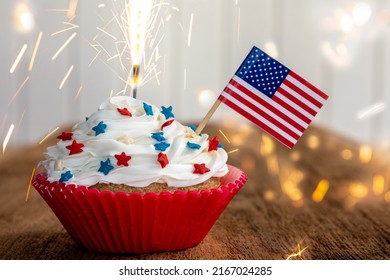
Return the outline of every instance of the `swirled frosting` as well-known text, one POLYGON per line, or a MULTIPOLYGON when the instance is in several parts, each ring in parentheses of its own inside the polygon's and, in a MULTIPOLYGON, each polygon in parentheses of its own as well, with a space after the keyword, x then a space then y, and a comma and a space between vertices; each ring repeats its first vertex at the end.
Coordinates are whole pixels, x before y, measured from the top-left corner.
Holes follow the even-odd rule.
POLYGON ((180 187, 189 186, 201 183, 212 177, 223 177, 228 171, 226 163, 228 155, 218 142, 217 136, 212 139, 205 134, 196 135, 192 128, 183 125, 174 119, 171 107, 159 109, 155 106, 140 100, 125 96, 117 96, 110 98, 102 103, 98 111, 94 113, 84 121, 74 126, 71 132, 64 132, 57 137, 61 140, 54 146, 49 147, 45 154, 45 159, 39 165, 45 168, 49 181, 56 181, 88 186, 100 183, 124 184, 136 187, 145 187, 154 182, 167 184, 172 187, 180 187))

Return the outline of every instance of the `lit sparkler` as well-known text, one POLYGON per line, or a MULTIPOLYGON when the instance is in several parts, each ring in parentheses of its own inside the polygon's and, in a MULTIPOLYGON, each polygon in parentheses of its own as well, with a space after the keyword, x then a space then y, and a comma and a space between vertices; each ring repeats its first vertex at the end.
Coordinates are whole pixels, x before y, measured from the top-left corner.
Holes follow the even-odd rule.
POLYGON ((130 55, 132 63, 132 67, 133 87, 132 94, 135 99, 137 96, 137 92, 139 81, 139 77, 140 67, 145 48, 148 30, 150 27, 150 18, 152 14, 152 10, 154 1, 150 0, 127 0, 125 3, 125 7, 124 12, 121 17, 122 24, 124 28, 124 33, 126 40, 127 47, 130 51, 130 55))
POLYGON ((101 28, 97 28, 106 38, 97 35, 93 40, 92 47, 98 52, 94 59, 98 58, 112 70, 106 63, 118 59, 121 69, 127 74, 124 78, 113 71, 121 80, 125 82, 125 87, 122 92, 126 93, 129 86, 132 86, 132 96, 136 98, 139 85, 150 79, 159 75, 155 65, 160 57, 158 53, 158 46, 164 36, 161 36, 160 40, 155 40, 164 21, 158 21, 158 16, 161 6, 166 4, 160 3, 160 0, 121 0, 119 6, 119 11, 111 20, 107 21, 105 26, 101 28), (117 53, 113 56, 104 45, 102 40, 106 40, 107 36, 114 41, 117 53), (111 25, 116 23, 119 26, 120 34, 111 34, 109 30, 111 30, 111 25), (141 67, 143 67, 146 73, 142 80, 140 75, 141 67), (145 51, 149 49, 151 50, 146 59, 145 51), (107 59, 102 60, 100 55, 107 55, 107 59), (129 72, 127 65, 132 65, 129 72))

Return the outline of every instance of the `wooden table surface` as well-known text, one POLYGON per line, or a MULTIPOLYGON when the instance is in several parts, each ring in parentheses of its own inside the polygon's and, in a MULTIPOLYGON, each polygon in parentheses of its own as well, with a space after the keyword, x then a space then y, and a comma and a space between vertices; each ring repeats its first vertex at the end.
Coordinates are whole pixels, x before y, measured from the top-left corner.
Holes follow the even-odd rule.
POLYGON ((53 138, 33 147, 13 148, 9 147, 0 159, 0 259, 209 259, 369 259, 390 259, 390 164, 375 148, 372 154, 369 147, 363 148, 359 144, 317 127, 310 127, 292 151, 271 139, 256 128, 244 123, 227 122, 220 126, 229 139, 229 144, 217 127, 210 125, 204 131, 211 136, 218 135, 228 151, 233 151, 229 156, 229 163, 242 169, 247 173, 249 180, 231 202, 206 237, 199 245, 182 251, 136 255, 115 255, 91 253, 77 245, 66 232, 53 213, 33 188, 26 204, 25 197, 32 169, 36 166, 47 146, 57 142, 53 138), (317 189, 316 203, 311 196, 322 179, 322 188, 329 182, 329 188, 325 195, 317 189))

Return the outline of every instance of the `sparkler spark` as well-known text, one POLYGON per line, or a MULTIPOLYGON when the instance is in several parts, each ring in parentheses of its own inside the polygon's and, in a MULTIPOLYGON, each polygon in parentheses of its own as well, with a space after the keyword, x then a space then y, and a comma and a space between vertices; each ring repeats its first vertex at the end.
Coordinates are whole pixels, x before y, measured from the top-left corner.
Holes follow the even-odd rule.
POLYGON ((19 128, 25 115, 26 110, 24 110, 20 118, 18 123, 17 128, 19 128))
POLYGON ((79 25, 74 24, 69 22, 64 22, 64 24, 69 25, 70 25, 70 27, 60 30, 51 34, 51 36, 54 36, 67 31, 77 28, 79 28, 79 25))
POLYGON ((97 27, 96 26, 97 30, 98 30, 102 32, 113 39, 113 40, 117 40, 117 38, 113 35, 101 28, 97 27))
POLYGON ((11 68, 10 71, 11 74, 14 73, 15 70, 23 56, 27 48, 27 44, 24 44, 21 49, 11 68))
POLYGON ((193 23, 194 15, 195 14, 191 13, 190 20, 189 31, 188 33, 187 44, 189 48, 191 44, 192 33, 193 23))
POLYGON ((49 136, 50 138, 50 134, 51 135, 59 129, 59 127, 56 127, 55 129, 50 132, 43 138, 42 139, 39 143, 40 144, 42 144, 49 136))
POLYGON ((183 75, 183 89, 186 89, 187 85, 187 70, 188 69, 184 68, 183 75))
POLYGON ((240 36, 241 22, 241 10, 242 9, 238 8, 237 21, 237 42, 241 41, 240 40, 240 36))
POLYGON ((70 75, 74 67, 74 65, 71 65, 71 66, 66 74, 59 87, 59 89, 63 89, 62 88, 70 75))
POLYGON ((67 14, 68 19, 70 19, 70 20, 76 17, 76 12, 78 1, 79 0, 70 0, 69 3, 67 14))
POLYGON ((40 43, 43 33, 41 32, 40 32, 37 39, 30 62, 28 70, 31 72, 33 67, 36 56, 40 43))
POLYGON ((26 77, 26 78, 20 86, 14 95, 11 99, 9 103, 8 104, 9 107, 11 104, 20 92, 25 85, 29 79, 29 76, 26 77))
POLYGON ((55 60, 58 56, 66 47, 76 36, 77 34, 77 32, 74 32, 67 40, 58 50, 54 55, 53 54, 52 60, 55 60))
POLYGON ((5 114, 4 114, 1 124, 0 129, 0 133, 2 133, 3 129, 8 117, 8 113, 7 113, 5 114))
POLYGON ((240 150, 239 149, 235 149, 230 151, 229 150, 228 154, 231 154, 236 152, 240 150))
POLYGON ((5 150, 6 148, 10 139, 15 126, 14 124, 11 124, 8 131, 4 141, 3 142, 3 156, 5 152, 5 150))
POLYGON ((31 188, 33 177, 34 179, 35 171, 37 169, 33 168, 29 182, 28 189, 27 189, 25 202, 27 203, 28 201, 31 188))
POLYGON ((295 251, 291 254, 287 256, 286 260, 291 260, 293 258, 298 257, 302 257, 303 252, 310 246, 307 246, 302 249, 301 250, 301 246, 298 242, 297 249, 296 253, 295 251))
POLYGON ((75 103, 78 98, 81 92, 83 87, 81 85, 78 91, 75 96, 73 101, 74 101, 75 103))
POLYGON ((219 131, 221 134, 230 145, 231 141, 229 139, 221 129, 219 129, 219 131))
POLYGON ((386 107, 385 103, 384 102, 380 102, 373 105, 368 108, 362 110, 357 113, 357 118, 362 120, 373 116, 383 111, 386 107))

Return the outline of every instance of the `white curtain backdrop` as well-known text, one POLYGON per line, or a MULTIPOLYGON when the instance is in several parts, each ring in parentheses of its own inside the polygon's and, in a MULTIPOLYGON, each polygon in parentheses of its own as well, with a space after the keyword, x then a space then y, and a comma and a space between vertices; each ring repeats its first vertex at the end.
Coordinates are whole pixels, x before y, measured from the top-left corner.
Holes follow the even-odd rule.
MULTIPOLYGON (((138 98, 159 105, 173 105, 176 118, 184 122, 200 122, 253 45, 261 48, 328 94, 330 99, 313 122, 349 137, 366 142, 381 142, 390 140, 390 0, 355 1, 281 0, 164 0, 156 26, 159 30, 156 40, 162 39, 158 47, 159 59, 154 62, 155 66, 152 76, 157 75, 139 88, 138 98)), ((97 109, 104 99, 123 90, 126 86, 119 77, 126 77, 115 58, 109 59, 105 52, 113 56, 119 51, 112 36, 118 39, 121 34, 120 29, 107 27, 121 0, 81 1, 64 0, 50 1, 37 0, 25 1, 4 0, 0 5, 0 34, 1 38, 0 59, 0 138, 2 143, 13 124, 14 128, 8 144, 37 143, 47 134, 60 126, 80 121, 97 109), (104 51, 96 58, 98 52, 94 39, 96 34, 104 44, 104 51), (16 68, 10 73, 11 68, 25 43, 27 48, 16 68), (29 68, 40 31, 42 35, 32 70, 29 68), (76 3, 75 18, 70 21, 67 9, 76 3), (75 36, 58 56, 52 58, 71 36, 75 36), (56 32, 72 27, 69 31, 56 32), (63 80, 69 71, 68 79, 63 80)), ((211 121, 219 122, 232 117, 249 122, 222 105, 211 121)), ((147 48, 145 61, 151 51, 147 48)), ((141 75, 147 75, 141 67, 141 75)))

